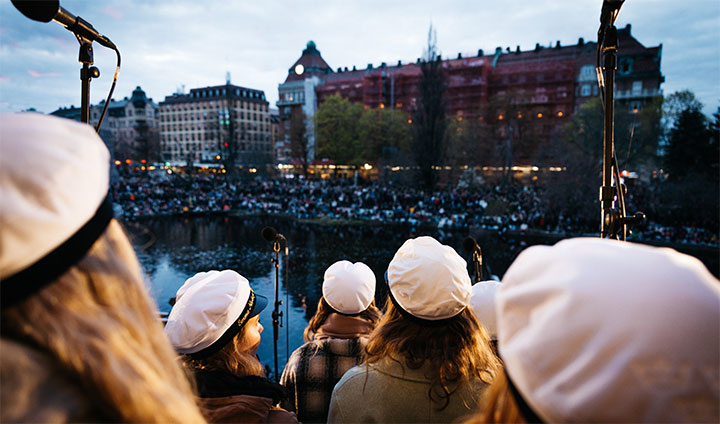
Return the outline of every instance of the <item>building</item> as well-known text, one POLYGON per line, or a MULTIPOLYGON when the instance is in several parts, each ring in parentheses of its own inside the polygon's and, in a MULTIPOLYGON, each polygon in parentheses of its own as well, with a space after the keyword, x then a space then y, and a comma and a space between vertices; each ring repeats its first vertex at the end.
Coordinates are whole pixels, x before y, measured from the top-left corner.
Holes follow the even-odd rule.
MULTIPOLYGON (((493 126, 497 137, 508 137, 514 129, 516 138, 520 128, 533 139, 526 142, 516 156, 520 162, 531 163, 536 153, 551 136, 583 103, 599 95, 595 69, 596 63, 597 43, 579 38, 576 45, 562 46, 559 41, 548 46, 537 44, 533 50, 522 51, 518 45, 515 49, 497 47, 494 53, 486 55, 483 50, 466 57, 459 53, 456 58, 442 60, 446 81, 447 114, 458 120, 477 119, 493 126)), ((421 75, 420 61, 390 65, 383 62, 377 68, 370 64, 364 69, 341 67, 334 73, 322 58, 314 43, 310 42, 301 57, 289 71, 286 82, 279 86, 280 95, 281 131, 289 129, 288 121, 293 107, 301 106, 309 117, 329 95, 338 95, 369 108, 396 108, 412 112, 417 105, 418 85, 421 75), (312 68, 312 73, 303 72, 305 68, 312 68)), ((662 45, 647 48, 632 36, 630 24, 618 31, 618 68, 616 78, 616 113, 627 112, 631 113, 662 94, 661 85, 664 79, 660 71, 662 45)))
MULTIPOLYGON (((141 87, 137 85, 130 98, 126 97, 119 101, 111 100, 99 134, 109 147, 115 158, 121 160, 134 159, 139 161, 144 160, 152 162, 160 160, 159 151, 158 106, 152 99, 147 97, 141 87)), ((90 122, 93 126, 97 125, 106 102, 102 101, 97 105, 90 106, 90 122)))
POLYGON ((273 148, 269 105, 263 91, 230 84, 229 78, 225 85, 191 89, 189 94, 179 93, 168 96, 159 104, 159 115, 162 155, 163 161, 178 165, 203 164, 233 166, 262 166, 272 162, 273 148))
MULTIPOLYGON (((308 137, 309 161, 314 160, 314 151, 315 139, 313 127, 313 119, 318 103, 316 95, 316 87, 324 81, 327 75, 331 74, 332 70, 322 57, 314 42, 309 40, 301 55, 288 70, 288 75, 283 83, 278 86, 279 99, 277 103, 280 123, 279 128, 280 145, 276 148, 276 152, 281 152, 283 161, 288 161, 291 152, 290 143, 290 125, 292 114, 304 113, 308 137)), ((276 156, 276 160, 280 161, 280 157, 276 156)))
MULTIPOLYGON (((111 99, 99 134, 116 160, 138 160, 155 161, 159 159, 158 105, 149 98, 139 85, 130 96, 118 101, 111 99)), ((71 106, 67 108, 61 108, 51 113, 52 115, 59 116, 80 121, 81 109, 71 106)), ((104 100, 98 104, 90 106, 90 123, 93 127, 97 126, 105 104, 104 100)))

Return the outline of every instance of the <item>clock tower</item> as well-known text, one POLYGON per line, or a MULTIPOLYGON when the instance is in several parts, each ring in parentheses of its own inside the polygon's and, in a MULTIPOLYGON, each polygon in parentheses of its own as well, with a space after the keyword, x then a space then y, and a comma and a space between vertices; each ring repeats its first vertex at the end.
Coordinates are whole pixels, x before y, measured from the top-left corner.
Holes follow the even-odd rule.
POLYGON ((279 95, 277 104, 280 120, 280 138, 276 147, 276 158, 279 163, 303 162, 302 158, 293 157, 290 141, 290 123, 294 114, 304 113, 307 138, 307 156, 304 162, 308 164, 315 158, 315 133, 312 119, 317 109, 317 99, 315 91, 315 87, 323 82, 326 76, 333 72, 329 65, 325 61, 313 41, 309 41, 301 55, 288 70, 288 74, 285 81, 278 86, 279 95))

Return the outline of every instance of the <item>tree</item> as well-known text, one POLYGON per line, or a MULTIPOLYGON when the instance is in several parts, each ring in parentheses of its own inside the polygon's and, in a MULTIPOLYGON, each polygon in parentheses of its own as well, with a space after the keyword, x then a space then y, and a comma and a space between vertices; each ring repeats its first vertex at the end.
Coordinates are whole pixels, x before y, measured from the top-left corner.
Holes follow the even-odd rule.
POLYGON ((363 111, 362 105, 351 103, 352 102, 337 95, 331 95, 319 106, 315 115, 316 143, 318 156, 332 160, 337 164, 350 165, 356 168, 364 164, 364 153, 365 147, 360 137, 359 124, 363 111))
POLYGON ((493 131, 488 132, 492 147, 487 153, 491 156, 485 159, 490 161, 492 165, 502 167, 503 171, 502 182, 507 185, 511 180, 512 168, 518 162, 524 162, 528 164, 534 161, 541 146, 544 147, 542 132, 542 127, 550 114, 545 106, 537 106, 532 100, 532 93, 522 90, 511 90, 500 94, 496 94, 492 96, 486 108, 485 115, 485 121, 494 124, 493 131))
POLYGON ((711 132, 708 127, 705 117, 697 106, 692 105, 680 112, 674 126, 669 133, 669 142, 665 162, 665 166, 669 173, 669 178, 673 180, 680 180, 690 173, 695 173, 712 177, 715 172, 712 162, 717 162, 717 149, 714 145, 711 132))
POLYGON ((291 159, 298 162, 302 168, 303 174, 306 178, 308 174, 308 162, 309 152, 306 119, 306 114, 299 108, 291 113, 290 130, 290 151, 291 159))
POLYGON ((362 140, 364 146, 362 154, 362 161, 380 166, 396 164, 408 153, 411 135, 410 130, 410 116, 402 110, 380 108, 364 110, 358 128, 360 140, 362 140))
POLYGON ((135 128, 136 135, 135 142, 136 147, 134 156, 138 159, 145 160, 149 162, 157 162, 161 160, 161 149, 160 136, 158 127, 150 127, 146 121, 142 120, 138 120, 136 123, 135 128))
POLYGON ((442 61, 437 48, 436 33, 431 25, 428 32, 428 39, 424 57, 420 64, 421 72, 418 88, 418 101, 414 112, 412 148, 416 163, 419 168, 420 181, 426 188, 430 189, 434 187, 437 181, 437 174, 434 167, 443 163, 444 141, 446 126, 446 106, 444 93, 446 84, 442 61))

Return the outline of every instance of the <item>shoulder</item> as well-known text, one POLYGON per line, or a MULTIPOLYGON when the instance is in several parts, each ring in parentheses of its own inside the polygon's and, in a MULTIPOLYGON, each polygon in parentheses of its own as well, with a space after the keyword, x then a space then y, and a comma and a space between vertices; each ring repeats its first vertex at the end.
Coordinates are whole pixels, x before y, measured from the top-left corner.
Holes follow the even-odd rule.
POLYGON ((345 373, 335 386, 333 393, 341 391, 349 387, 353 386, 359 382, 362 383, 367 373, 368 374, 374 374, 375 372, 373 368, 369 368, 364 364, 363 364, 351 368, 345 373))

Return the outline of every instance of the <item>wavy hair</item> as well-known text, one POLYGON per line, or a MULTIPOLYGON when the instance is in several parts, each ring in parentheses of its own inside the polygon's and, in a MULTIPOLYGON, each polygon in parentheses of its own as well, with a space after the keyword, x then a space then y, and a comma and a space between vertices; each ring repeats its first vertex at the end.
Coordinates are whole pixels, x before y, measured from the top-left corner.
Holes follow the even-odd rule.
POLYGON ((527 422, 524 417, 511 393, 507 377, 504 372, 500 372, 485 393, 481 402, 482 408, 464 424, 514 423, 521 424, 527 422))
POLYGON ((386 311, 376 328, 369 337, 369 341, 365 348, 365 364, 373 364, 387 357, 411 369, 418 369, 426 365, 431 374, 432 383, 428 393, 429 398, 438 403, 443 402, 439 411, 449 406, 450 397, 461 383, 477 378, 490 384, 501 367, 499 360, 492 351, 488 334, 479 322, 470 308, 466 308, 446 325, 438 326, 425 326, 403 316, 388 297, 386 304, 386 311))
MULTIPOLYGON (((316 312, 309 321, 308 325, 304 331, 303 336, 305 341, 309 342, 313 334, 317 332, 327 319, 332 313, 339 313, 329 305, 322 295, 319 301, 316 312)), ((376 307, 374 299, 368 307, 368 308, 356 315, 370 322, 374 327, 381 318, 381 311, 376 307)))
POLYGON ((248 352, 247 339, 247 329, 251 318, 243 327, 239 333, 234 336, 231 342, 226 344, 221 350, 206 358, 200 359, 192 359, 188 357, 187 362, 189 367, 202 369, 227 371, 239 377, 252 375, 265 377, 264 368, 255 355, 248 352))
MULTIPOLYGON (((54 281, 24 301, 1 311, 2 335, 39 348, 43 351, 73 380, 77 382, 91 402, 108 415, 96 419, 128 422, 205 422, 197 406, 191 386, 173 349, 163 331, 156 306, 151 300, 143 281, 141 269, 133 250, 120 224, 113 219, 104 233, 81 260, 54 281)), ((16 394, 27 398, 33 394, 16 394)), ((43 407, 29 403, 27 407, 43 407)))

